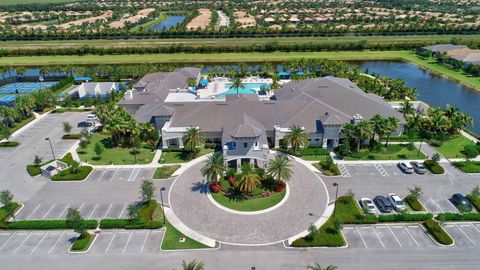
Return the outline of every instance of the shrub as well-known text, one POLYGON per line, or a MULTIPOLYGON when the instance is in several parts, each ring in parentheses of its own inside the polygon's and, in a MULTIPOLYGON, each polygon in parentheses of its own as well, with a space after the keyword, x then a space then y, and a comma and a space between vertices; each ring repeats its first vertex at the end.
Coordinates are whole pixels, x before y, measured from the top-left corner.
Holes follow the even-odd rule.
POLYGON ((412 214, 404 213, 400 214, 378 215, 378 221, 381 222, 408 222, 423 221, 434 218, 432 217, 434 216, 430 213, 420 214, 412 214))
POLYGON ((480 173, 480 162, 476 161, 462 161, 460 162, 453 162, 453 165, 459 169, 460 170, 466 173, 480 173))
POLYGON ((433 174, 443 174, 444 172, 444 168, 438 163, 432 160, 425 160, 424 163, 425 167, 433 174))
POLYGON ((441 147, 443 144, 443 142, 439 140, 432 139, 430 142, 430 144, 434 147, 441 147))
POLYGON ((78 167, 78 171, 76 173, 72 172, 72 171, 71 167, 55 175, 51 178, 51 180, 56 181, 76 181, 83 180, 89 175, 92 170, 92 166, 80 166, 82 167, 78 167))
POLYGON ((407 195, 409 196, 406 196, 404 200, 405 200, 413 211, 423 211, 425 210, 421 203, 419 201, 417 197, 411 195, 407 195))
POLYGON ((335 227, 333 218, 330 218, 323 226, 319 228, 317 232, 314 233, 315 238, 313 238, 309 235, 305 237, 296 240, 292 243, 291 247, 337 247, 344 246, 345 242, 341 234, 335 227))
POLYGON ((480 197, 474 197, 474 196, 470 194, 465 197, 472 203, 472 204, 476 209, 476 210, 480 212, 480 197))
POLYGON ((466 145, 463 150, 462 153, 465 154, 466 158, 474 158, 479 155, 479 152, 476 145, 466 145))
POLYGON ((447 245, 451 245, 453 244, 453 240, 446 232, 437 221, 433 220, 434 219, 430 219, 425 221, 424 220, 423 224, 427 230, 440 244, 447 245))
POLYGON ((82 138, 82 135, 80 134, 66 134, 62 136, 62 140, 63 139, 69 140, 67 139, 77 140, 82 138))
MULTIPOLYGON (((4 224, 4 229, 28 230, 43 230, 66 229, 71 229, 67 224, 66 220, 24 220, 20 221, 11 222, 4 224)), ((95 229, 97 226, 97 220, 84 220, 86 229, 95 229)))
POLYGON ((217 182, 213 182, 215 183, 210 183, 209 186, 210 191, 213 193, 217 193, 221 191, 221 187, 219 183, 217 182))
POLYGON ((480 213, 466 213, 462 214, 454 213, 439 213, 436 218, 437 220, 448 221, 480 221, 480 213))
POLYGON ((278 181, 274 183, 273 190, 276 192, 281 192, 286 188, 286 184, 284 182, 278 181))
POLYGON ((157 229, 163 227, 163 222, 157 221, 134 222, 128 219, 104 219, 100 221, 100 228, 105 229, 157 229))
POLYGON ((128 219, 102 219, 99 224, 100 228, 103 229, 114 229, 125 228, 128 224, 131 221, 128 219))
POLYGON ((27 172, 28 172, 30 176, 35 176, 41 174, 41 171, 40 166, 34 165, 27 165, 27 172))
POLYGON ((328 149, 320 147, 306 147, 299 150, 299 154, 302 156, 326 156, 330 155, 330 151, 328 149))
POLYGON ((233 176, 228 176, 228 181, 231 187, 234 187, 236 183, 235 177, 233 176))
POLYGON ((20 143, 15 141, 10 141, 6 142, 2 142, 0 143, 0 147, 15 147, 20 145, 20 143))
POLYGON ((85 233, 76 238, 71 248, 72 251, 84 251, 88 249, 95 236, 89 233, 85 233))

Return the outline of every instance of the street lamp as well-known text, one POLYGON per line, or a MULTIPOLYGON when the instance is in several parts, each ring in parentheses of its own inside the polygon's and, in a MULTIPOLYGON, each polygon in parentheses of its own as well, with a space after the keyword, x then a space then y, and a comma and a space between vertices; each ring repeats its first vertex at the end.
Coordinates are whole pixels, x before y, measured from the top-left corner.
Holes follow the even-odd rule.
POLYGON ((53 148, 51 142, 50 138, 49 139, 48 137, 44 139, 47 140, 49 143, 51 150, 54 160, 56 160, 56 159, 53 148))
POLYGON ((335 188, 336 186, 335 200, 334 204, 334 208, 333 217, 335 217, 336 210, 336 206, 338 195, 338 190, 339 186, 338 183, 334 182, 333 185, 335 188))
POLYGON ((166 223, 165 216, 164 205, 163 200, 163 196, 162 192, 166 190, 166 188, 165 187, 161 187, 160 190, 160 194, 162 207, 163 219, 164 224, 166 223))

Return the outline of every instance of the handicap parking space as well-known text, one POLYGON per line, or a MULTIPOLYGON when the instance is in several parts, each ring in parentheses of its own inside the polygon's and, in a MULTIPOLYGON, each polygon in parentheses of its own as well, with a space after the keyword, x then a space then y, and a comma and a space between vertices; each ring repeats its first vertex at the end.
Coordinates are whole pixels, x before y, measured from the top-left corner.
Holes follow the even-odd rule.
POLYGON ((348 246, 352 248, 367 248, 386 249, 409 248, 434 248, 438 246, 429 236, 425 230, 418 224, 378 224, 375 225, 348 226, 344 228, 344 234, 348 243, 348 246))
POLYGON ((423 204, 427 211, 431 212, 432 213, 436 213, 449 212, 458 213, 458 210, 448 198, 440 196, 439 197, 423 196, 421 199, 422 204, 423 204))
POLYGON ((117 255, 126 254, 153 253, 159 252, 162 238, 163 236, 163 230, 133 230, 129 231, 125 230, 116 230, 112 231, 102 231, 98 236, 90 251, 93 254, 113 254, 117 255))
POLYGON ((450 235, 454 239, 455 243, 455 247, 460 248, 475 248, 480 246, 480 225, 473 223, 458 223, 454 224, 445 224, 444 228, 450 235))

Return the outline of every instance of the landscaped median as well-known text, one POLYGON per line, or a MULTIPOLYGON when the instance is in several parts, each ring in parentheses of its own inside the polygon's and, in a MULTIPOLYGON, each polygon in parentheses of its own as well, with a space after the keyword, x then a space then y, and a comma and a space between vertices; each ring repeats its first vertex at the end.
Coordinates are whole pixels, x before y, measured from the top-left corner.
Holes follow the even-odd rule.
POLYGON ((435 174, 444 174, 444 168, 437 162, 433 160, 425 160, 424 163, 425 166, 430 173, 435 174))
POLYGON ((181 167, 180 165, 167 165, 165 166, 164 166, 157 168, 156 169, 153 176, 153 179, 165 179, 171 177, 173 173, 181 167))
POLYGON ((404 198, 404 199, 407 203, 410 208, 414 211, 425 211, 425 209, 421 203, 416 196, 410 195, 409 195, 404 198))
POLYGON ((7 141, 5 142, 0 142, 0 147, 16 147, 20 145, 20 143, 16 141, 7 141))
POLYGON ((73 252, 83 252, 87 251, 93 242, 96 237, 96 234, 92 234, 88 232, 83 233, 83 234, 76 238, 72 245, 70 249, 73 252))
POLYGON ((453 239, 451 237, 443 228, 440 223, 432 219, 428 219, 430 220, 427 220, 422 223, 427 230, 434 238, 439 244, 446 245, 453 245, 454 243, 453 239))
MULTIPOLYGON (((71 153, 68 153, 60 160, 70 166, 70 167, 66 169, 51 177, 51 181, 80 181, 86 179, 93 169, 91 166, 79 166, 79 163, 73 159, 71 153)), ((30 176, 36 176, 41 174, 41 167, 46 164, 47 164, 53 161, 51 160, 41 164, 41 160, 37 160, 38 157, 35 157, 37 165, 32 164, 27 166, 27 171, 30 176)))
POLYGON ((190 238, 184 235, 179 231, 172 225, 167 221, 165 225, 166 229, 162 240, 161 249, 164 250, 171 250, 194 249, 200 249, 211 248, 205 245, 190 238))
POLYGON ((463 172, 468 173, 480 173, 480 162, 478 161, 473 161, 467 160, 469 161, 463 161, 453 162, 453 165, 457 168, 463 172))

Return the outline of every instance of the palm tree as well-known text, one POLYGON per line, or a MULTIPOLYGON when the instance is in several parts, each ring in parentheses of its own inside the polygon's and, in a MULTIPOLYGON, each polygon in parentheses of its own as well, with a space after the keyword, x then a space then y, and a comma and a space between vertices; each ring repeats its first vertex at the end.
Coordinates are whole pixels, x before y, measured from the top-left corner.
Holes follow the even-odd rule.
POLYGON ((299 149, 304 147, 308 145, 308 135, 305 130, 301 127, 297 125, 293 125, 290 129, 288 133, 284 136, 284 140, 286 141, 288 145, 290 145, 294 153, 297 154, 299 149))
POLYGON ((390 136, 393 132, 397 130, 399 126, 399 121, 397 118, 393 117, 388 117, 386 123, 387 141, 386 139, 385 147, 387 147, 389 142, 390 136))
POLYGON ((323 267, 318 264, 319 263, 315 263, 312 265, 307 266, 307 269, 310 270, 333 270, 337 269, 337 267, 332 265, 328 265, 327 267, 323 267))
POLYGON ((239 88, 243 88, 245 87, 243 83, 242 84, 242 80, 238 77, 236 77, 232 83, 232 86, 231 84, 230 89, 236 89, 237 94, 237 98, 239 98, 239 88))
POLYGON ((380 115, 376 113, 370 120, 370 121, 372 125, 373 132, 372 133, 372 142, 374 139, 376 134, 378 136, 378 140, 381 141, 383 138, 388 132, 389 131, 388 126, 388 120, 380 115))
POLYGON ((182 261, 182 269, 185 270, 204 270, 205 268, 205 264, 202 262, 198 262, 195 260, 192 261, 187 263, 186 261, 182 261))
POLYGON ((361 122, 353 126, 353 132, 357 140, 357 151, 359 151, 362 143, 373 134, 373 129, 371 123, 367 121, 361 121, 361 122))
POLYGON ((402 104, 402 108, 400 108, 400 112, 402 112, 404 117, 406 117, 408 115, 413 115, 415 113, 415 109, 413 107, 412 103, 408 101, 406 101, 402 104))
POLYGON ((205 138, 203 134, 201 132, 199 128, 195 127, 189 127, 191 128, 187 128, 184 136, 185 148, 188 151, 192 153, 194 157, 195 157, 199 149, 203 147, 205 142, 205 138))
POLYGON ((238 181, 235 183, 235 187, 239 189, 240 191, 249 193, 255 189, 258 184, 260 184, 260 179, 261 179, 260 175, 258 175, 249 163, 243 163, 241 167, 241 173, 238 181))
POLYGON ((271 176, 277 181, 287 182, 291 178, 292 174, 292 170, 290 168, 291 166, 288 159, 284 157, 276 156, 274 159, 270 160, 267 170, 267 173, 271 176))
POLYGON ((213 154, 209 156, 201 170, 202 175, 208 180, 212 180, 216 182, 219 181, 220 178, 223 174, 226 168, 225 167, 224 161, 223 159, 223 155, 217 154, 213 154))

